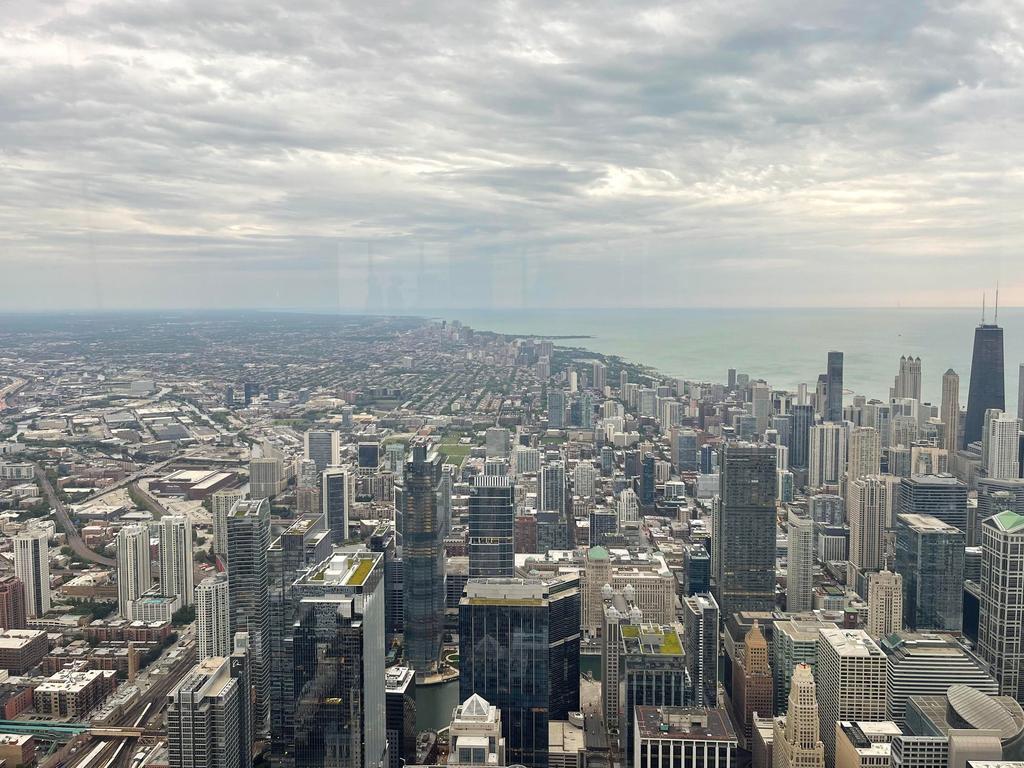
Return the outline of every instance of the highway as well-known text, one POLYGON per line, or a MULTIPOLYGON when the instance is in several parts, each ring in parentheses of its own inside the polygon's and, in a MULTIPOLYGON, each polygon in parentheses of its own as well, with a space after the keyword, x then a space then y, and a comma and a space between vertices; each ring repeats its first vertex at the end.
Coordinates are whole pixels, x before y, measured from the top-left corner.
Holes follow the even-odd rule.
POLYGON ((81 559, 110 567, 116 565, 114 560, 99 554, 87 547, 82 539, 78 530, 69 517, 63 503, 56 493, 43 467, 39 463, 34 463, 36 477, 52 509, 59 526, 67 534, 67 543, 81 559))

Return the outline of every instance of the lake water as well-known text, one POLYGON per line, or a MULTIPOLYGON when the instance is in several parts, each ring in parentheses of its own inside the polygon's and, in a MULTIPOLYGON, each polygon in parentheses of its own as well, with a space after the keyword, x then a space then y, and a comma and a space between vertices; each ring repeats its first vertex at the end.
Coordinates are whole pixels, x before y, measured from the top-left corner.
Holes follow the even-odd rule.
MULTIPOLYGON (((795 390, 797 383, 806 382, 812 390, 818 374, 824 371, 827 351, 834 349, 845 352, 844 388, 855 393, 886 400, 902 354, 910 354, 922 358, 922 399, 938 404, 941 394, 941 376, 950 367, 959 373, 962 406, 966 404, 974 330, 980 319, 980 311, 955 309, 616 309, 612 310, 447 310, 436 315, 461 321, 475 328, 510 334, 583 335, 591 338, 562 342, 651 366, 670 376, 702 381, 725 382, 728 367, 768 381, 771 386, 795 390)), ((1019 364, 1024 361, 1024 308, 1001 308, 998 323, 1004 327, 1007 409, 1015 412, 1019 364)))

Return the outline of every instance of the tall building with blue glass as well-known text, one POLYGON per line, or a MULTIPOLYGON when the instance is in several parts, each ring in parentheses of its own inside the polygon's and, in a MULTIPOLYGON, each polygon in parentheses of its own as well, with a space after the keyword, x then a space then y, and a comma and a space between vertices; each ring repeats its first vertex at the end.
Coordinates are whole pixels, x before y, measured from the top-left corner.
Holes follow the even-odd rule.
POLYGON ((897 516, 895 570, 902 576, 904 623, 910 630, 931 630, 961 633, 963 624, 963 581, 966 538, 964 532, 934 517, 926 515, 902 514, 897 516))
POLYGON ((579 666, 581 602, 578 576, 551 579, 471 579, 467 584, 459 606, 460 701, 478 694, 500 709, 509 765, 518 763, 535 768, 546 768, 548 764, 548 725, 550 720, 566 720, 570 712, 579 711, 579 666))
POLYGON ((414 443, 406 465, 402 485, 396 488, 396 503, 402 516, 402 556, 405 660, 420 676, 437 670, 443 635, 445 590, 444 586, 443 547, 444 529, 439 501, 442 479, 442 461, 437 453, 429 450, 425 442, 414 443))
POLYGON ((514 573, 514 486, 509 476, 499 476, 477 475, 473 480, 469 495, 469 578, 494 577, 512 577, 514 573))

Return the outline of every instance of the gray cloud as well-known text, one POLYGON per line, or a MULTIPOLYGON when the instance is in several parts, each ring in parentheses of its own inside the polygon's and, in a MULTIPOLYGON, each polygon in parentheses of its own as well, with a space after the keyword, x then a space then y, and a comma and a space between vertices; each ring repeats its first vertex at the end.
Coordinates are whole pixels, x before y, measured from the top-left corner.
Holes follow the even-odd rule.
POLYGON ((369 255, 390 309, 430 305, 657 305, 969 303, 999 275, 1010 300, 1024 304, 1022 126, 1024 107, 1024 6, 1002 2, 675 2, 627 0, 411 3, 82 0, 13 4, 0 19, 0 267, 8 308, 146 306, 366 306, 369 255))

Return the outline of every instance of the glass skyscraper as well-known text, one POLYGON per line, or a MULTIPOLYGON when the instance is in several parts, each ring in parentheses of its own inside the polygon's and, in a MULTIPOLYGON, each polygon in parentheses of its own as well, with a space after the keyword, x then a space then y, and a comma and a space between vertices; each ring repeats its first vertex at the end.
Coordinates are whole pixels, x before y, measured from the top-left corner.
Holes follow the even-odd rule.
POLYGON ((509 764, 521 763, 534 768, 546 768, 548 761, 548 721, 567 719, 569 713, 579 710, 580 594, 578 577, 564 577, 556 579, 470 579, 459 606, 460 674, 460 701, 477 693, 500 709, 509 764))
POLYGON ((826 385, 826 405, 824 417, 826 421, 838 422, 843 420, 843 352, 829 351, 827 358, 826 385))
POLYGON ((296 599, 295 620, 286 644, 290 649, 294 684, 294 746, 282 764, 303 768, 377 768, 387 764, 385 678, 384 591, 383 554, 363 551, 355 553, 338 553, 304 573, 295 583, 296 599))
POLYGON ((937 630, 961 633, 963 621, 963 584, 965 536, 964 532, 934 517, 924 515, 902 514, 897 517, 895 570, 902 576, 904 623, 911 630, 937 630))
POLYGON ((975 330, 966 419, 964 429, 964 444, 968 444, 982 440, 985 411, 991 409, 1003 410, 1005 406, 1005 388, 1003 338, 1003 329, 997 325, 982 323, 975 330))
POLYGON ((404 625, 404 646, 406 663, 420 675, 437 670, 442 641, 444 624, 445 576, 443 564, 443 548, 444 528, 441 518, 441 503, 442 461, 436 452, 428 452, 426 443, 413 444, 410 458, 406 463, 403 484, 395 496, 401 507, 402 523, 402 545, 404 625))
POLYGON ((496 476, 478 475, 473 480, 469 501, 469 574, 471 578, 484 577, 514 577, 514 487, 509 476, 496 476))

